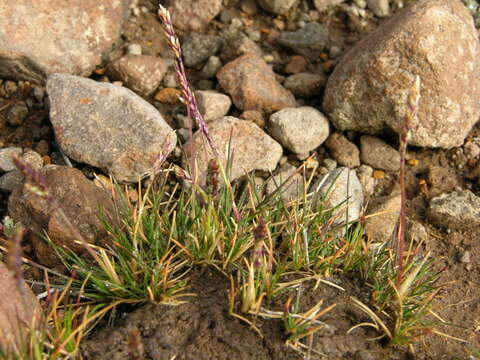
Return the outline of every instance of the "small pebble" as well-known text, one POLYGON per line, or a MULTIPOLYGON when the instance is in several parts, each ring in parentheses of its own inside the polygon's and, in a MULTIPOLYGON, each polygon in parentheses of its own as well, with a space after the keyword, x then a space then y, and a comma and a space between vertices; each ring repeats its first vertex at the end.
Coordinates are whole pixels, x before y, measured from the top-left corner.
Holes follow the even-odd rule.
POLYGON ((42 156, 48 155, 50 152, 50 147, 49 143, 46 140, 42 139, 36 144, 34 150, 42 156))
POLYGON ((182 151, 180 147, 178 146, 176 146, 173 151, 174 157, 179 158, 182 156, 182 151))
POLYGON ((269 63, 273 62, 275 58, 274 57, 274 56, 270 54, 267 54, 263 56, 263 60, 267 63, 269 63))
POLYGON ((478 144, 471 142, 467 142, 464 146, 464 152, 468 159, 473 159, 479 156, 480 154, 480 147, 478 144))
POLYGON ((159 102, 162 103, 171 104, 175 104, 179 102, 179 97, 181 96, 181 92, 179 89, 173 88, 164 88, 162 89, 156 93, 154 99, 159 102))
POLYGON ((239 19, 238 18, 234 18, 231 20, 230 27, 232 29, 239 29, 243 26, 243 22, 239 19))
POLYGON ((52 162, 51 158, 47 155, 45 155, 42 157, 44 165, 48 165, 52 163, 52 162))
POLYGON ((219 57, 215 56, 210 56, 201 71, 201 74, 203 78, 208 79, 213 78, 222 67, 223 65, 219 57))
POLYGON ((33 88, 33 92, 32 92, 35 99, 38 103, 42 103, 46 92, 44 87, 36 86, 33 88))
POLYGON ((138 7, 134 7, 133 9, 132 7, 132 12, 135 17, 139 17, 141 12, 139 8, 138 7))
POLYGON ((334 160, 330 158, 326 158, 323 160, 323 164, 327 169, 329 173, 337 168, 337 162, 334 160))
POLYGON ((258 11, 258 6, 255 0, 243 0, 241 3, 241 10, 247 14, 250 15, 255 15, 258 11))
POLYGON ((463 263, 467 264, 471 262, 471 255, 470 251, 466 250, 468 251, 463 252, 463 253, 460 258, 460 262, 463 263))
POLYGON ((305 71, 307 66, 307 61, 303 56, 297 55, 293 55, 289 60, 284 69, 284 72, 288 74, 293 74, 300 73, 305 71))
POLYGON ((176 74, 173 72, 168 72, 164 77, 162 81, 163 84, 165 88, 175 88, 178 86, 177 81, 176 74))
POLYGON ((258 31, 247 31, 248 35, 248 36, 251 40, 255 42, 259 42, 261 39, 261 33, 258 31))
POLYGON ((142 55, 142 48, 140 44, 132 43, 133 44, 129 44, 127 48, 127 54, 132 55, 142 55))
POLYGON ((24 102, 20 102, 13 105, 8 111, 7 116, 7 120, 10 125, 15 126, 19 126, 23 124, 28 115, 28 108, 24 102))
POLYGON ((331 45, 329 52, 329 56, 334 59, 339 57, 342 53, 342 48, 338 46, 333 45, 332 47, 331 45))
POLYGON ((384 179, 385 177, 385 172, 381 170, 374 170, 373 173, 373 177, 376 179, 384 179))
POLYGON ((178 135, 183 143, 187 142, 190 136, 189 131, 190 130, 183 128, 179 128, 181 129, 176 130, 177 135, 178 135))
POLYGON ((9 97, 15 93, 17 91, 18 87, 16 83, 12 81, 9 80, 4 83, 4 89, 6 93, 7 96, 9 97))
POLYGON ((12 155, 20 156, 22 153, 22 149, 18 147, 8 147, 10 148, 6 148, 0 149, 0 170, 4 172, 8 172, 13 170, 17 168, 16 167, 13 162, 12 159, 12 155))

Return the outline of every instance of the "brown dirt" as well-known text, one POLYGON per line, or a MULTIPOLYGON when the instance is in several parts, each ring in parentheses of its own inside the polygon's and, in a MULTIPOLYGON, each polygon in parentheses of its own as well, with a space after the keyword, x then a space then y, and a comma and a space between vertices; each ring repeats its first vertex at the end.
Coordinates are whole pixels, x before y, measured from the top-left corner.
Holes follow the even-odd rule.
MULTIPOLYGON (((82 346, 84 359, 130 359, 135 349, 143 348, 145 359, 176 359, 180 360, 225 359, 266 359, 287 360, 302 359, 301 354, 284 345, 286 338, 282 320, 249 316, 261 333, 263 338, 246 323, 228 314, 228 303, 229 283, 227 278, 212 268, 204 268, 195 272, 192 278, 190 291, 197 295, 184 304, 175 306, 149 304, 127 315, 112 327, 103 328, 90 336, 90 340, 82 346), (133 347, 131 339, 132 334, 137 334, 137 345, 133 347)), ((368 317, 353 305, 350 296, 354 296, 367 303, 369 294, 362 291, 360 285, 347 278, 328 279, 345 288, 346 292, 322 283, 314 290, 314 283, 286 294, 274 303, 266 304, 267 308, 278 311, 283 309, 283 305, 289 296, 296 297, 297 291, 301 291, 300 302, 300 311, 306 311, 322 300, 322 309, 336 303, 335 308, 320 318, 324 324, 321 330, 316 333, 312 340, 312 358, 320 358, 319 355, 332 359, 383 359, 387 356, 392 359, 408 359, 403 352, 384 350, 378 342, 368 340, 379 334, 366 328, 358 328, 347 334, 348 330, 357 324, 369 321, 368 317)))

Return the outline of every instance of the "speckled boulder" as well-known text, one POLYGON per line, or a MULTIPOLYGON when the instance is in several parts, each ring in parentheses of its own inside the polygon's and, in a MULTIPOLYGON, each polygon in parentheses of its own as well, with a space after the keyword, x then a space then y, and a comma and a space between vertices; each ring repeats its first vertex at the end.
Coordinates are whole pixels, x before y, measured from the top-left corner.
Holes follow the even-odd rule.
MULTIPOLYGON (((282 147, 253 122, 241 120, 234 117, 227 116, 209 124, 209 133, 215 142, 222 160, 222 165, 226 170, 227 152, 228 145, 230 144, 234 160, 232 164, 230 179, 233 180, 238 178, 253 170, 273 171, 282 155, 282 147)), ((214 154, 204 139, 202 134, 198 130, 193 136, 183 147, 185 151, 185 155, 183 159, 183 164, 186 169, 191 163, 192 156, 194 156, 197 166, 199 184, 204 185, 206 181, 207 170, 210 159, 214 158, 214 154), (191 150, 193 140, 193 155, 191 150)))
POLYGON ((95 67, 101 63, 102 57, 120 37, 122 27, 128 13, 128 0, 74 0, 68 1, 36 0, 1 0, 0 5, 0 78, 11 78, 43 83, 49 74, 59 72, 88 76, 95 67))
POLYGON ((176 145, 176 135, 157 110, 150 104, 128 89, 110 84, 96 82, 92 80, 64 74, 53 74, 47 80, 47 90, 50 101, 50 117, 58 144, 65 153, 74 160, 100 168, 122 182, 136 182, 143 178, 152 174, 157 159, 170 153, 176 145))
POLYGON ((418 118, 412 125, 410 143, 417 146, 451 148, 462 144, 466 135, 478 120, 480 115, 480 47, 477 33, 471 16, 460 0, 420 0, 400 11, 391 19, 361 41, 345 55, 328 80, 323 105, 334 126, 341 130, 353 130, 377 135, 388 128, 400 133, 407 106, 407 98, 415 76, 419 74, 421 81, 420 100, 418 118))

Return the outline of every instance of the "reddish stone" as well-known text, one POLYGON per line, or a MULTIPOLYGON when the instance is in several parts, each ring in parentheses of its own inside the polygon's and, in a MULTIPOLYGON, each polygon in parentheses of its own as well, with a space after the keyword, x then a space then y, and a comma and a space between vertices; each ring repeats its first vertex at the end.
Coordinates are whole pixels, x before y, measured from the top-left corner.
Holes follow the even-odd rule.
POLYGON ((275 74, 269 66, 261 59, 251 54, 246 54, 226 64, 217 74, 217 79, 224 90, 231 95, 233 102, 237 108, 243 111, 248 110, 256 110, 267 113, 271 113, 287 107, 296 107, 297 105, 294 97, 291 92, 285 89, 275 78, 275 74))
POLYGON ((306 70, 307 62, 307 61, 303 56, 297 55, 295 55, 291 57, 289 61, 286 65, 284 69, 284 72, 288 74, 295 74, 303 72, 306 70))

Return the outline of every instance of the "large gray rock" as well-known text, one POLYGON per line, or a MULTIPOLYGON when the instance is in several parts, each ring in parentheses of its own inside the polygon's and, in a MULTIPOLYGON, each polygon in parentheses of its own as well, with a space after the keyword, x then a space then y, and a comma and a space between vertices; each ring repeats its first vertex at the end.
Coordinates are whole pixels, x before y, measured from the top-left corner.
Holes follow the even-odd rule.
POLYGON ((466 229, 478 227, 480 224, 480 198, 468 190, 462 190, 444 194, 443 194, 430 200, 429 206, 427 214, 429 220, 434 224, 438 226, 453 229, 466 229))
POLYGON ((109 51, 114 43, 119 39, 122 27, 128 13, 128 0, 72 0, 68 2, 47 0, 2 0, 0 6, 0 78, 8 78, 26 80, 40 83, 44 82, 48 74, 60 72, 86 76, 102 61, 102 55, 109 51))
POLYGON ((289 150, 297 154, 306 154, 320 146, 327 138, 329 134, 329 123, 325 116, 313 107, 304 106, 296 108, 286 108, 271 115, 269 123, 269 134, 273 137, 289 150))
POLYGON ((176 146, 176 135, 157 110, 151 105, 128 89, 79 77, 62 74, 54 74, 47 79, 47 90, 50 101, 50 117, 58 144, 66 155, 77 161, 103 169, 122 182, 136 182, 152 173, 155 162, 159 156, 168 155, 176 146))
POLYGON ((355 171, 344 167, 340 167, 328 173, 313 184, 310 190, 314 193, 313 203, 318 206, 321 201, 325 210, 336 208, 331 215, 336 217, 335 224, 351 222, 359 218, 363 204, 364 197, 362 188, 355 171))
MULTIPOLYGON (((228 158, 227 149, 230 143, 233 160, 231 169, 230 180, 234 180, 247 173, 253 170, 273 171, 282 155, 282 147, 255 124, 249 121, 245 121, 229 116, 209 123, 209 132, 217 146, 222 164, 225 170, 228 158)), ((206 178, 208 166, 208 162, 215 157, 209 146, 203 138, 203 134, 198 130, 193 136, 193 139, 188 141, 183 147, 185 151, 183 162, 184 167, 190 166, 193 156, 197 166, 198 183, 202 185, 206 184, 206 178)))
POLYGON ((44 169, 45 182, 51 196, 58 204, 54 204, 43 197, 32 192, 27 184, 16 189, 9 198, 8 207, 9 216, 16 222, 20 222, 33 231, 30 233, 31 241, 35 251, 35 255, 40 262, 45 265, 58 265, 59 260, 55 253, 45 240, 37 235, 46 232, 51 240, 57 245, 66 247, 79 253, 85 253, 86 249, 78 240, 78 232, 88 243, 106 246, 108 235, 98 216, 98 210, 103 209, 105 215, 113 214, 113 203, 107 191, 95 185, 85 177, 80 170, 64 166, 49 166, 44 169))
POLYGON ((388 128, 400 133, 407 108, 407 97, 416 75, 420 75, 421 87, 418 120, 412 124, 410 144, 420 146, 448 148, 461 145, 466 135, 480 116, 480 48, 477 34, 471 16, 460 0, 418 0, 409 7, 400 11, 391 19, 361 41, 345 55, 328 80, 323 105, 335 127, 341 130, 354 130, 377 135, 388 128))

